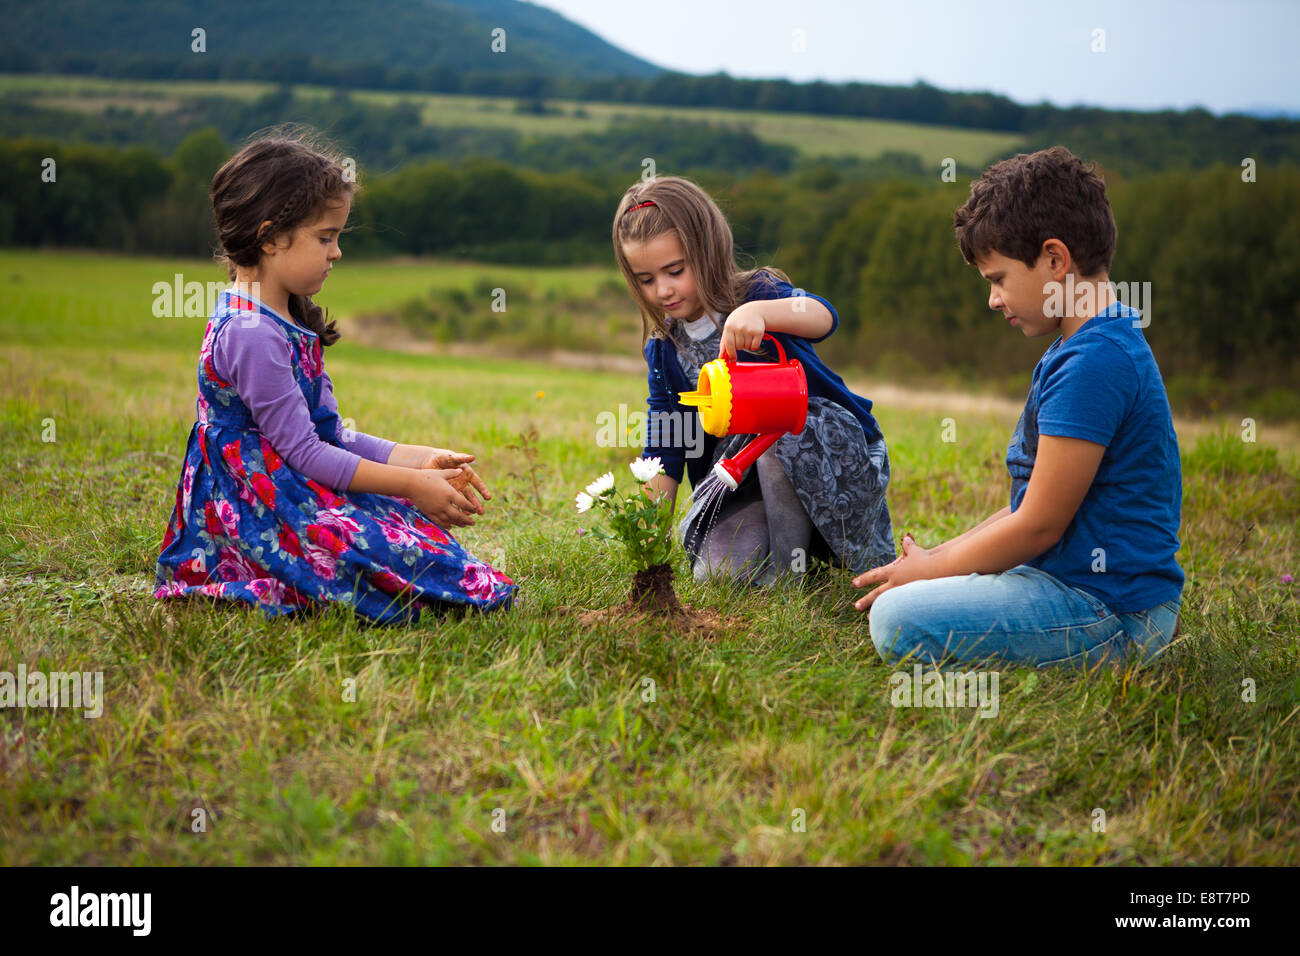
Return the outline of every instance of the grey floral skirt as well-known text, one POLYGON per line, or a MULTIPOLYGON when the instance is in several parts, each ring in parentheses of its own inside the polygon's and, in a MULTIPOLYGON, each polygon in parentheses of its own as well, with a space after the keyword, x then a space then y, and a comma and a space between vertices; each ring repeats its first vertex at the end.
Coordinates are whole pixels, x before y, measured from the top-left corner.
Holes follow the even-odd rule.
MULTIPOLYGON (((886 496, 890 464, 884 439, 869 444, 860 423, 850 411, 826 398, 810 397, 805 427, 799 435, 784 435, 768 453, 777 455, 817 533, 812 536, 808 556, 858 573, 895 560, 895 549, 886 496)), ((709 530, 733 508, 742 507, 759 493, 757 467, 749 468, 734 492, 710 473, 693 492, 688 511, 678 527, 684 547, 694 566, 709 530)), ((715 318, 716 329, 701 341, 694 339, 673 325, 672 336, 680 366, 689 381, 695 381, 703 364, 720 354, 721 323, 715 318)), ((755 436, 735 435, 718 439, 713 463, 736 454, 755 436)))
MULTIPOLYGON (((884 438, 869 444, 859 421, 845 408, 824 398, 810 397, 805 428, 799 435, 784 435, 771 449, 787 474, 816 532, 808 556, 858 573, 892 561, 896 556, 886 494, 889 478, 889 461, 884 438)), ((736 491, 727 490, 712 473, 694 489, 688 510, 679 527, 682 543, 693 564, 699 556, 707 532, 734 505, 754 495, 758 469, 750 467, 736 491)), ((734 435, 719 439, 714 462, 737 454, 754 436, 734 435)))

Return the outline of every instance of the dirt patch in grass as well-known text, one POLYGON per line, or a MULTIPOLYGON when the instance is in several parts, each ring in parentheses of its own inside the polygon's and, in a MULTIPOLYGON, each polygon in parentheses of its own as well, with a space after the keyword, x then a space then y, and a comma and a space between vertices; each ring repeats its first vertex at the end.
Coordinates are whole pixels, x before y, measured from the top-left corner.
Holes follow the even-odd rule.
POLYGON ((682 604, 676 612, 648 611, 641 607, 625 603, 610 608, 587 610, 563 607, 555 609, 562 613, 577 613, 579 622, 587 626, 602 625, 623 628, 630 626, 652 626, 674 636, 701 638, 711 640, 740 625, 735 619, 724 617, 713 611, 698 609, 682 604))
POLYGON ((579 622, 585 626, 609 626, 622 629, 641 626, 654 627, 673 635, 714 639, 721 633, 739 625, 736 619, 723 616, 712 610, 697 608, 679 601, 672 584, 673 572, 670 565, 662 564, 635 573, 628 600, 612 607, 597 609, 562 607, 555 609, 560 613, 577 614, 579 622))

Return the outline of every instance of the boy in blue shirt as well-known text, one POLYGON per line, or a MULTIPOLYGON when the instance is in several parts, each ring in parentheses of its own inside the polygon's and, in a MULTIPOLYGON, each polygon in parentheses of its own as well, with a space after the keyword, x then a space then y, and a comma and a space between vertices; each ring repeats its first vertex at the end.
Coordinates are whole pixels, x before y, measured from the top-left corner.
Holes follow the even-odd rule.
POLYGON ((1038 666, 1079 665, 1159 654, 1175 635, 1185 575, 1176 561, 1181 509, 1181 467, 1166 391, 1136 311, 1117 301, 1109 277, 1117 231, 1101 177, 1066 149, 1060 146, 996 163, 972 184, 970 197, 953 218, 962 255, 991 283, 989 306, 1029 337, 1059 334, 1035 367, 1027 402, 1007 450, 1011 504, 972 529, 927 551, 905 535, 900 558, 856 577, 854 586, 880 585, 854 604, 860 610, 870 609, 870 634, 882 658, 974 661, 989 658, 1038 666))

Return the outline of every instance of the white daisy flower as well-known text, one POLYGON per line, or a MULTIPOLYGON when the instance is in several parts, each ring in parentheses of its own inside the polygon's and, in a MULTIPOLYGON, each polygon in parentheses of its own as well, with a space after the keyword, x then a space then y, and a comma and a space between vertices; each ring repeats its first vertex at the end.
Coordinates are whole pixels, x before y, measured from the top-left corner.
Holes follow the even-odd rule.
POLYGON ((615 482, 613 474, 607 472, 586 487, 586 493, 593 497, 599 497, 607 493, 613 489, 615 482))
POLYGON ((576 496, 575 502, 578 513, 585 513, 594 505, 594 498, 583 492, 579 492, 576 496))
POLYGON ((635 478, 641 482, 647 482, 663 471, 661 458, 655 457, 650 459, 640 458, 632 461, 629 466, 635 478))

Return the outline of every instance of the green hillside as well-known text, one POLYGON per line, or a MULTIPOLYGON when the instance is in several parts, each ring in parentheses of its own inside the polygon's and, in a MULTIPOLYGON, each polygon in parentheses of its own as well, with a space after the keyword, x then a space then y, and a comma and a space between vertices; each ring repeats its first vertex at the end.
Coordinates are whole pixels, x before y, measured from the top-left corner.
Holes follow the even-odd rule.
POLYGON ((132 75, 240 75, 241 68, 253 68, 251 75, 274 77, 277 61, 286 79, 311 66, 352 72, 352 81, 365 86, 382 80, 388 70, 408 70, 431 76, 439 73, 558 74, 580 79, 601 76, 654 77, 661 69, 620 50, 553 11, 516 0, 369 0, 361 5, 343 0, 285 0, 272 4, 249 0, 228 0, 217 7, 205 0, 132 0, 128 3, 99 0, 49 0, 40 4, 5 0, 0 3, 5 29, 0 37, 0 61, 17 70, 54 67, 80 72, 126 73, 132 75), (204 52, 193 51, 193 30, 204 30, 204 52), (504 30, 504 51, 492 50, 495 29, 504 30))
MULTIPOLYGON (((548 100, 535 111, 521 111, 518 98, 355 89, 348 98, 377 117, 402 103, 411 106, 420 124, 430 128, 480 131, 520 137, 565 137, 602 134, 613 125, 693 122, 748 131, 764 143, 789 147, 801 155, 874 159, 890 153, 915 155, 926 169, 937 171, 944 158, 952 157, 963 167, 979 167, 993 158, 1013 152, 1025 142, 1022 134, 866 118, 717 108, 548 100)), ((142 144, 170 151, 188 133, 210 123, 235 143, 262 124, 297 120, 345 134, 347 124, 334 117, 312 113, 313 104, 325 109, 339 91, 319 86, 294 86, 292 95, 304 109, 295 113, 294 102, 278 103, 263 116, 253 105, 278 93, 276 84, 255 81, 181 82, 38 74, 0 74, 0 136, 36 135, 125 145, 142 144), (247 110, 223 123, 203 102, 223 100, 247 110)), ((387 131, 375 130, 347 145, 361 153, 398 127, 411 134, 410 126, 395 115, 387 131)), ((510 158, 493 148, 495 140, 480 140, 477 153, 510 158)), ((445 155, 450 152, 435 140, 426 154, 445 155)))

